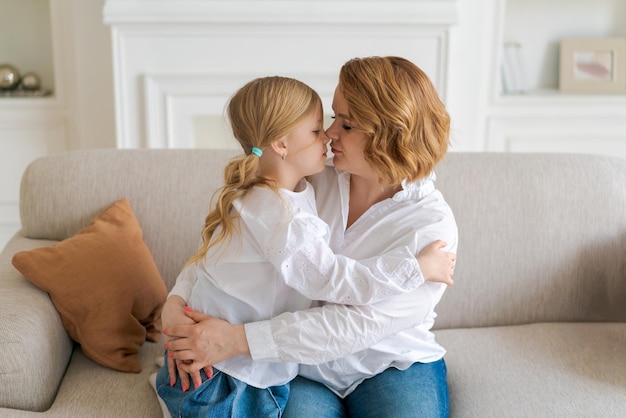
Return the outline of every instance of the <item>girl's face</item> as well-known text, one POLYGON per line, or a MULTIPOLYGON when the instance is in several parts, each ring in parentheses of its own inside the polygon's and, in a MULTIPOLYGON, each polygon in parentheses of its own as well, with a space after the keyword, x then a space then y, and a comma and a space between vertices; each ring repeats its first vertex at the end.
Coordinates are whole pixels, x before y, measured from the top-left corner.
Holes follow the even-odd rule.
POLYGON ((349 111, 348 104, 338 85, 334 94, 332 106, 335 116, 333 116, 334 121, 326 131, 327 136, 331 139, 331 149, 334 155, 333 162, 335 167, 351 174, 366 177, 371 177, 374 173, 364 158, 364 150, 369 138, 366 134, 355 129, 353 124, 349 116, 349 111))
POLYGON ((321 106, 319 106, 315 112, 308 116, 292 131, 287 135, 288 147, 288 152, 286 158, 294 169, 300 178, 321 172, 323 170, 327 156, 327 144, 329 140, 323 129, 323 118, 321 106))

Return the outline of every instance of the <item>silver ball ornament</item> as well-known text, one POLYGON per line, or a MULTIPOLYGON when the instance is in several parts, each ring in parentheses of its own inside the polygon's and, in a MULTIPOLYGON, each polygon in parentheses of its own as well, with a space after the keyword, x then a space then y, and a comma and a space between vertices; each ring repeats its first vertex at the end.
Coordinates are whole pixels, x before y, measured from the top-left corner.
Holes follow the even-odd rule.
POLYGON ((18 70, 14 67, 8 64, 2 64, 0 67, 0 90, 10 90, 15 89, 19 85, 21 78, 18 70))
POLYGON ((36 74, 31 72, 32 73, 28 73, 24 74, 21 80, 21 87, 26 90, 38 90, 41 86, 41 81, 40 77, 36 74))

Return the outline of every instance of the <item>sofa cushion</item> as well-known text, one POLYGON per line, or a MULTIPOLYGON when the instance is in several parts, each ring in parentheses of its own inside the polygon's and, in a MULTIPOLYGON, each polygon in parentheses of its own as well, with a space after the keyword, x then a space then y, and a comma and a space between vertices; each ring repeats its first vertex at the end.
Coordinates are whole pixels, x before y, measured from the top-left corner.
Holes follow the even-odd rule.
POLYGON ((143 241, 141 228, 127 200, 123 198, 110 206, 89 225, 73 236, 53 246, 18 252, 13 258, 13 264, 28 280, 48 293, 60 314, 65 328, 71 337, 79 343, 87 356, 100 364, 125 372, 139 372, 141 368, 138 353, 145 340, 156 341, 160 338, 160 311, 168 292, 148 248, 143 241))
POLYGON ((525 325, 477 328, 436 330, 437 341, 447 349, 446 360, 448 375, 450 402, 450 415, 458 418, 469 417, 623 417, 626 405, 626 323, 541 323, 525 325))

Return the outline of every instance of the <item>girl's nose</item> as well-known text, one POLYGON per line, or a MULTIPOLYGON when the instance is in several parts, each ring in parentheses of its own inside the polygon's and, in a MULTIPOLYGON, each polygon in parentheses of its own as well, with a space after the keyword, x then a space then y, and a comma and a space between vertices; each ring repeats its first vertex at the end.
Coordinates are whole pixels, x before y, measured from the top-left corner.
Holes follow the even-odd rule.
POLYGON ((330 139, 332 140, 333 137, 332 136, 333 127, 335 126, 335 120, 334 117, 331 123, 325 131, 326 136, 330 139))
POLYGON ((325 135, 328 139, 330 141, 334 140, 333 139, 331 131, 332 131, 332 126, 333 128, 334 123, 326 129, 324 133, 325 133, 325 135))
POLYGON ((330 138, 326 132, 325 130, 322 136, 322 140, 324 144, 327 144, 330 140, 330 138))

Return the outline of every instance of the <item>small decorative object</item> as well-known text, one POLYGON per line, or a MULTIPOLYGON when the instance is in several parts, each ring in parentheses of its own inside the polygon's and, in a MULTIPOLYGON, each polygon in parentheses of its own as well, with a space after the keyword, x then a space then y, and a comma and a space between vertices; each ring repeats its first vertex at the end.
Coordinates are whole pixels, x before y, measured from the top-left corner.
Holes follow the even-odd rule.
POLYGON ((502 72, 503 92, 507 94, 514 94, 525 93, 528 89, 525 70, 522 58, 522 47, 520 43, 514 42, 508 42, 503 45, 502 68, 502 72))
POLYGON ((11 65, 7 64, 2 64, 0 67, 0 90, 11 90, 16 89, 20 82, 20 76, 19 72, 16 68, 11 65))
POLYGON ((560 70, 559 87, 562 92, 574 93, 615 94, 626 93, 626 38, 593 38, 589 39, 562 39, 560 47, 560 70))
POLYGON ((41 86, 41 79, 36 73, 30 72, 23 75, 21 82, 20 87, 25 90, 38 90, 41 86))

